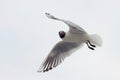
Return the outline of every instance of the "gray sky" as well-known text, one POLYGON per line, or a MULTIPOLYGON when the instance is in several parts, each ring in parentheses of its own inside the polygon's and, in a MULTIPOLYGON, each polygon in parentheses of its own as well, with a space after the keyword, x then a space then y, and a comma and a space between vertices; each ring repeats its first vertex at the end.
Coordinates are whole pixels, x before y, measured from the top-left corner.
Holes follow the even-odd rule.
POLYGON ((0 0, 0 64, 1 62, 0 69, 0 80, 120 80, 120 46, 119 48, 120 42, 120 35, 119 37, 120 31, 120 1, 118 0, 0 0), (65 61, 56 68, 46 73, 37 73, 37 71, 40 65, 49 52, 52 48, 60 39, 58 36, 58 31, 63 30, 68 30, 68 28, 64 23, 56 21, 49 19, 45 16, 45 12, 51 13, 57 17, 70 20, 76 23, 85 29, 88 33, 92 34, 96 33, 100 35, 103 39, 103 46, 100 48, 96 48, 96 50, 92 51, 85 46, 77 51, 69 57, 65 59, 65 61))

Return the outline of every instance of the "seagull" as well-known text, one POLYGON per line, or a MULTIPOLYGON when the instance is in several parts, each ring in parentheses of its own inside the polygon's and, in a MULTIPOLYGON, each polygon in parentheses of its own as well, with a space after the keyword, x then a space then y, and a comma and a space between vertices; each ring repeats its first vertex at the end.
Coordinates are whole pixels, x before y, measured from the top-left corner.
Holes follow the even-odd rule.
POLYGON ((69 26, 69 31, 65 32, 66 31, 59 31, 59 36, 61 39, 61 41, 60 41, 55 45, 46 58, 38 70, 38 72, 46 72, 53 69, 54 68, 60 64, 66 57, 70 56, 73 52, 77 50, 84 44, 86 44, 89 49, 91 50, 95 50, 96 46, 99 46, 99 48, 102 44, 102 40, 100 36, 96 34, 89 34, 82 28, 78 25, 70 21, 57 18, 52 15, 48 13, 45 13, 48 18, 64 22, 66 24, 69 26))

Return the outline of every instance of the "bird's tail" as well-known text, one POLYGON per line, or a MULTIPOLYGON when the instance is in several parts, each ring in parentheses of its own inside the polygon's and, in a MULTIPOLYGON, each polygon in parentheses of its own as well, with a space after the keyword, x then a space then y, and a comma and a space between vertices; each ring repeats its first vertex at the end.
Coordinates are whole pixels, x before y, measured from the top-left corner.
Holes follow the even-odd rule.
POLYGON ((103 42, 101 37, 100 36, 96 34, 91 34, 93 35, 89 35, 89 41, 97 46, 101 47, 103 42))

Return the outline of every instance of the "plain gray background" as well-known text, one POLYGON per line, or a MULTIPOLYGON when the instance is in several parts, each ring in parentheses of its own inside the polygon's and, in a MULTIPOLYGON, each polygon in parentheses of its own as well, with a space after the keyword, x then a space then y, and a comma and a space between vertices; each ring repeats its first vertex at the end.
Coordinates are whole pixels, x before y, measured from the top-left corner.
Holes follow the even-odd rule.
POLYGON ((120 80, 120 41, 120 1, 118 0, 0 0, 0 80, 120 80), (96 33, 100 35, 102 37, 103 41, 103 46, 99 48, 96 48, 95 52, 89 49, 88 49, 86 45, 77 51, 69 57, 65 59, 66 60, 56 68, 46 73, 37 73, 37 71, 40 65, 49 52, 56 43, 61 40, 58 35, 58 31, 63 30, 67 31, 68 29, 67 25, 61 22, 52 20, 47 18, 44 13, 46 12, 50 13, 57 17, 73 21, 85 29, 88 33, 92 34, 96 33))

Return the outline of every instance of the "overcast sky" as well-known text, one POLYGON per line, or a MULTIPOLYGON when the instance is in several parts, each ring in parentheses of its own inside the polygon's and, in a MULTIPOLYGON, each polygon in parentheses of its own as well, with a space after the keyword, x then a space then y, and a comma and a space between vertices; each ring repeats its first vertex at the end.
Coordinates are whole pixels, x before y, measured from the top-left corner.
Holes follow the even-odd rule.
POLYGON ((120 80, 120 1, 118 0, 0 0, 0 80, 120 80), (52 20, 47 18, 44 13, 46 12, 51 13, 57 17, 65 19, 70 20, 76 23, 86 30, 89 34, 93 34, 96 33, 100 35, 102 37, 103 41, 103 46, 93 51, 89 49, 85 46, 80 49, 73 54, 69 57, 64 60, 64 62, 57 67, 50 71, 45 73, 37 73, 37 71, 40 65, 44 59, 56 43, 61 40, 58 35, 58 31, 63 30, 68 30, 68 27, 64 23, 57 21, 52 20))

